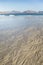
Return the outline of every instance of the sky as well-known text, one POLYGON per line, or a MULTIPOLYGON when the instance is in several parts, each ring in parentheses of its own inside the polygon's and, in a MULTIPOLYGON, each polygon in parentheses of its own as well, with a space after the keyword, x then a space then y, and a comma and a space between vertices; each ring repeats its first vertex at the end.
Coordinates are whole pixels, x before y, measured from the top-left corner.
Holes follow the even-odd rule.
POLYGON ((38 11, 41 10, 42 12, 43 8, 43 0, 0 0, 0 11, 10 11, 15 10, 19 11, 30 10, 38 11))

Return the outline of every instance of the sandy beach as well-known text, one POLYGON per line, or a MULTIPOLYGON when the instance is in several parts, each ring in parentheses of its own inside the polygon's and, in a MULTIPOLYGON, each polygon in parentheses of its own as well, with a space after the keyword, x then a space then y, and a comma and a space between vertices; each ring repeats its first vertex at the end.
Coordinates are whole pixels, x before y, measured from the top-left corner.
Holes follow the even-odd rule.
POLYGON ((23 29, 23 30, 18 32, 18 31, 11 30, 9 31, 5 31, 1 32, 0 30, 0 65, 43 65, 43 28, 27 28, 23 29))

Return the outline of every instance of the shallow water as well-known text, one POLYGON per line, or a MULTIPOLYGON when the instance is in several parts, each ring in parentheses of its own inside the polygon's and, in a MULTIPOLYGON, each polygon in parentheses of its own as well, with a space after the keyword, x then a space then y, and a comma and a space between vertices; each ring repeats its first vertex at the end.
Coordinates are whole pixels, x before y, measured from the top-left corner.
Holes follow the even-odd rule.
POLYGON ((30 16, 26 15, 28 16, 0 16, 0 30, 15 29, 18 28, 19 29, 24 27, 28 27, 26 26, 30 27, 35 26, 35 27, 39 26, 43 26, 43 16, 34 16, 28 15, 30 16))

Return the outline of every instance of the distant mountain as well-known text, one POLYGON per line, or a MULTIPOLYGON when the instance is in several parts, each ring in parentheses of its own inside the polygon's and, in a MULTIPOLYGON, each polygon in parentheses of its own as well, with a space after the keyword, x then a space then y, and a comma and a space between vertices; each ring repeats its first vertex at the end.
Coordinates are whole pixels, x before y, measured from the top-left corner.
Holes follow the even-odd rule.
POLYGON ((20 13, 22 12, 18 11, 13 10, 13 11, 10 12, 12 13, 20 13))
POLYGON ((43 11, 37 11, 39 12, 30 10, 24 11, 23 12, 12 10, 14 11, 5 11, 1 12, 0 10, 0 15, 43 15, 43 11))
POLYGON ((43 11, 39 11, 39 14, 43 14, 43 11))
POLYGON ((20 11, 16 11, 12 10, 14 11, 8 11, 0 12, 1 15, 5 15, 10 14, 8 15, 12 14, 16 14, 21 12, 20 11))
POLYGON ((23 13, 38 13, 36 11, 26 10, 28 11, 24 11, 23 13))

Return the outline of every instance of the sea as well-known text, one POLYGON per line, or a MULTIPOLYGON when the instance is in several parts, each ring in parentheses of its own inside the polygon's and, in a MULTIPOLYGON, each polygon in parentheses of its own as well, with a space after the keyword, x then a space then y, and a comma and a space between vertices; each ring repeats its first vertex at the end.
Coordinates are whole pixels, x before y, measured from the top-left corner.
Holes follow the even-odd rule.
POLYGON ((0 15, 0 30, 11 30, 20 29, 20 30, 27 27, 42 27, 43 25, 43 15, 22 15, 16 16, 12 15, 8 16, 0 15))

